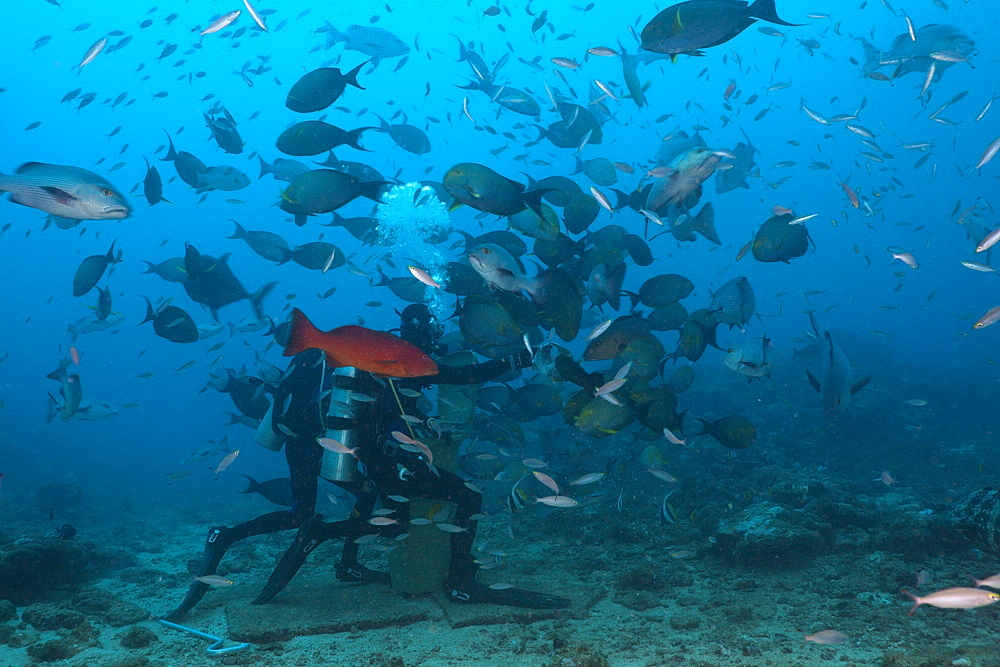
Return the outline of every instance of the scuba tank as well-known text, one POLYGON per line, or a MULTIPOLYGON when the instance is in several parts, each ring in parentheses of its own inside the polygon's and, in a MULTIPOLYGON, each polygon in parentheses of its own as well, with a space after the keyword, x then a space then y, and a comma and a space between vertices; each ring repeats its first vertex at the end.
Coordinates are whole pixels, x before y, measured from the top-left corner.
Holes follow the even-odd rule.
MULTIPOLYGON (((346 447, 352 449, 357 446, 357 433, 352 423, 354 416, 352 408, 357 404, 354 393, 361 393, 358 378, 358 369, 351 367, 339 367, 334 370, 333 386, 331 390, 328 414, 328 426, 340 421, 346 428, 327 428, 326 437, 339 441, 346 447)), ((324 450, 320 476, 332 482, 352 482, 358 478, 357 459, 349 454, 341 454, 328 450, 324 450)))

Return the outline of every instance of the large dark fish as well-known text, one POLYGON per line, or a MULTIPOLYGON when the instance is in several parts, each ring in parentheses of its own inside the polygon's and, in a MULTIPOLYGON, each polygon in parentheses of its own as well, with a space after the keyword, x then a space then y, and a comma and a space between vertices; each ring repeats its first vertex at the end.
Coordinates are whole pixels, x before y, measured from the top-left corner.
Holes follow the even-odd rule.
POLYGON ((243 475, 247 480, 248 485, 246 489, 240 492, 244 494, 257 493, 269 501, 277 505, 291 507, 293 503, 290 478, 278 478, 261 482, 247 475, 243 475))
POLYGON ((244 143, 236 127, 236 123, 228 111, 223 106, 220 111, 214 116, 209 113, 204 114, 205 121, 212 134, 213 138, 221 149, 230 154, 240 154, 243 150, 244 143))
POLYGON ((601 126, 588 109, 568 102, 560 102, 558 107, 562 120, 552 123, 546 128, 538 127, 540 133, 539 140, 543 138, 547 139, 557 147, 564 148, 579 149, 585 140, 588 145, 600 144, 603 140, 603 132, 601 126))
POLYGON ((231 220, 236 226, 234 234, 226 238, 244 240, 255 253, 267 260, 282 264, 292 259, 293 252, 284 239, 279 235, 269 231, 249 231, 244 228, 235 220, 231 220))
POLYGON ((752 242, 752 251, 755 259, 764 263, 777 262, 783 262, 788 263, 790 259, 802 256, 808 250, 809 242, 809 234, 804 224, 790 225, 794 218, 793 214, 776 215, 765 221, 756 234, 752 242))
POLYGON ((220 392, 228 394, 237 410, 248 417, 257 420, 262 420, 271 406, 271 401, 267 394, 268 386, 262 381, 252 376, 246 375, 237 375, 231 370, 227 368, 225 378, 211 373, 207 385, 220 392))
POLYGON ((12 175, 0 174, 0 192, 9 192, 13 202, 41 210, 53 215, 76 220, 121 219, 129 215, 130 209, 124 196, 119 193, 110 182, 97 174, 79 167, 30 162, 22 165, 12 175))
POLYGON ((78 297, 82 296, 94 288, 109 266, 122 261, 120 249, 117 256, 114 254, 114 241, 106 254, 100 255, 95 255, 85 258, 78 267, 73 280, 73 296, 78 297))
POLYGON ((143 181, 143 193, 149 205, 152 206, 162 201, 171 203, 163 197, 162 190, 162 179, 154 164, 152 166, 144 156, 147 167, 147 172, 143 181))
POLYGON ((541 197, 545 194, 545 190, 538 189, 525 192, 525 185, 504 177, 486 166, 475 163, 461 163, 454 166, 447 171, 442 182, 444 189, 459 203, 467 205, 477 210, 500 216, 512 216, 528 207, 541 217, 541 197))
POLYGON ((706 434, 711 436, 724 446, 731 449, 744 449, 755 443, 757 439, 756 431, 753 425, 744 417, 737 415, 731 415, 712 422, 701 419, 696 420, 702 424, 702 434, 706 434))
POLYGON ((344 75, 339 68, 324 67, 309 72, 302 76, 292 87, 286 97, 285 106, 294 112, 305 113, 315 112, 325 109, 335 102, 345 92, 347 84, 363 90, 356 78, 366 60, 344 75))
POLYGON ((262 178, 268 174, 272 174, 275 179, 278 180, 291 183, 297 177, 310 170, 309 167, 297 161, 284 158, 277 158, 270 164, 258 155, 258 159, 260 164, 260 173, 258 178, 262 178))
POLYGON ((749 188, 746 179, 755 166, 754 155, 757 151, 751 144, 740 142, 732 152, 736 157, 727 163, 733 166, 729 169, 721 170, 716 172, 716 193, 721 194, 740 188, 749 188))
POLYGON ((332 212, 360 196, 365 197, 378 202, 382 188, 387 184, 383 181, 362 182, 354 176, 342 172, 325 169, 309 171, 295 179, 281 194, 280 208, 285 211, 294 215, 296 224, 300 226, 305 224, 307 216, 332 212))
POLYGON ((811 385, 820 393, 824 415, 828 417, 834 416, 840 408, 847 406, 851 397, 869 383, 870 377, 854 382, 852 366, 842 349, 833 342, 829 331, 820 332, 812 312, 808 316, 820 346, 819 363, 816 375, 807 370, 807 377, 811 385))
POLYGON ((347 145, 361 151, 367 150, 359 144, 362 133, 367 130, 378 129, 373 127, 363 127, 348 131, 322 121, 311 120, 297 123, 293 125, 280 134, 276 142, 277 149, 283 153, 294 156, 311 156, 320 154, 342 145, 347 145))
POLYGON ((671 6, 657 14, 641 31, 642 48, 656 53, 667 54, 674 60, 678 54, 703 55, 699 50, 723 44, 734 38, 759 19, 780 25, 791 26, 799 25, 786 22, 777 16, 774 0, 757 0, 751 4, 741 0, 691 0, 671 6))
POLYGON ((386 133, 390 136, 397 146, 409 152, 419 155, 429 152, 431 149, 430 141, 424 132, 419 128, 409 124, 404 123, 391 125, 379 116, 380 124, 379 131, 386 133))
POLYGON ((199 333, 196 325, 188 313, 181 308, 168 304, 155 311, 148 298, 144 297, 147 304, 147 313, 140 325, 152 321, 155 334, 169 341, 177 343, 193 343, 199 339, 199 333))
POLYGON ((183 283, 184 289, 192 300, 209 308, 214 319, 218 321, 217 311, 224 306, 244 299, 249 300, 255 316, 259 322, 264 318, 262 307, 263 301, 277 283, 272 281, 253 294, 248 293, 232 272, 228 266, 229 252, 219 258, 201 254, 193 245, 187 244, 184 263, 187 276, 183 283))

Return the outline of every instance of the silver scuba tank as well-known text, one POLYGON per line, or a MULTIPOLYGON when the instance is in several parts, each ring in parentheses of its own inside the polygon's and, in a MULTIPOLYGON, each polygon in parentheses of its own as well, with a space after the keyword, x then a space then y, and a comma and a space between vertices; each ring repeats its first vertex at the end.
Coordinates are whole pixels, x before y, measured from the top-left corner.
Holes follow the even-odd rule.
MULTIPOLYGON (((349 419, 355 417, 353 409, 359 402, 354 397, 358 392, 356 388, 358 369, 351 367, 339 367, 334 370, 333 386, 331 390, 328 414, 332 418, 349 419)), ((322 478, 335 482, 351 482, 358 478, 357 460, 352 454, 340 454, 324 449, 321 472, 322 478)), ((355 429, 332 429, 328 428, 325 435, 340 442, 347 448, 354 449, 357 445, 358 435, 355 429)))

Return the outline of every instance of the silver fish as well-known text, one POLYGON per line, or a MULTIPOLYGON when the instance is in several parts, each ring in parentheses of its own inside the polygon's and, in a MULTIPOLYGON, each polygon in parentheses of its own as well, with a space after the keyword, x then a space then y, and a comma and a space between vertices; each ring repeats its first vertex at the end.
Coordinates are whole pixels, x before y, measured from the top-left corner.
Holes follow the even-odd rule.
POLYGON ((126 200, 107 180, 95 173, 78 167, 29 162, 21 166, 12 175, 0 174, 0 191, 11 192, 11 200, 16 203, 35 208, 60 217, 75 219, 120 219, 129 216, 130 209, 126 200))

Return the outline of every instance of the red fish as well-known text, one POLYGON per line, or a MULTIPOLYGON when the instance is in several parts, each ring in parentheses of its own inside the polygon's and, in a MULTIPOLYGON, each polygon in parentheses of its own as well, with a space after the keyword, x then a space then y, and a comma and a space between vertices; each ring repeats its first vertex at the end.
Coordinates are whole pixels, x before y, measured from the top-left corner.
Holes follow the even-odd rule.
POLYGON ((292 310, 292 321, 287 345, 283 356, 292 356, 308 349, 319 349, 325 352, 328 364, 337 367, 353 367, 385 377, 407 378, 434 375, 438 373, 438 367, 434 361, 417 347, 403 339, 391 334, 353 325, 342 326, 326 332, 318 330, 298 308, 292 310))
POLYGON ((851 204, 855 209, 859 208, 859 200, 856 194, 850 186, 845 181, 838 184, 842 187, 851 204))

